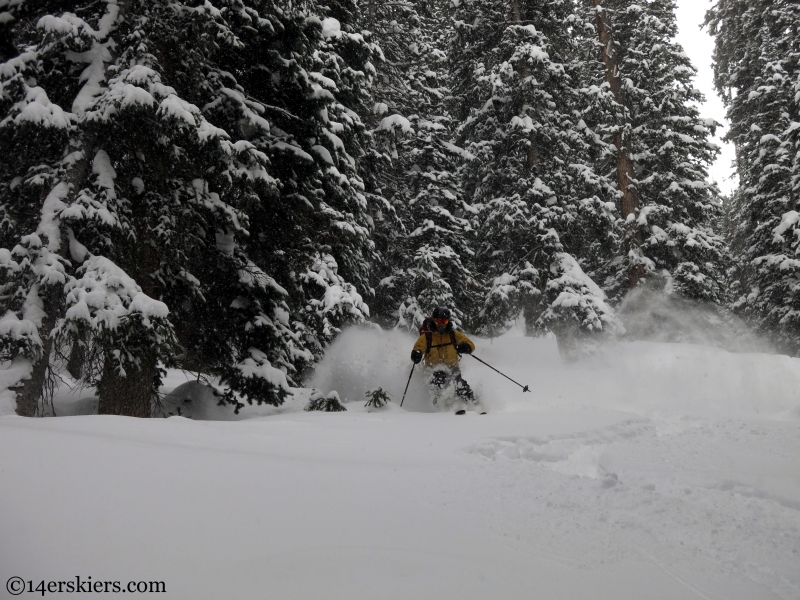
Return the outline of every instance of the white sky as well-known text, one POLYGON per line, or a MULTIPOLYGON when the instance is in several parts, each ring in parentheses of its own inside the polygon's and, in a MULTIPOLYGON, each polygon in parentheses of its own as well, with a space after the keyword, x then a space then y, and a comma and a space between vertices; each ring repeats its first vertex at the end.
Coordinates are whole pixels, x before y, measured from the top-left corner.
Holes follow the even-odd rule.
MULTIPOLYGON (((677 41, 682 45, 698 72, 695 85, 706 96, 706 102, 701 108, 701 116, 712 118, 727 126, 724 107, 713 86, 712 62, 713 40, 704 29, 700 29, 706 11, 712 4, 711 0, 677 0, 677 17, 679 29, 677 41)), ((737 182, 733 167, 734 151, 731 144, 725 144, 718 138, 726 132, 727 127, 717 129, 719 135, 714 141, 723 148, 717 160, 710 170, 711 179, 717 182, 723 193, 729 194, 735 189, 737 182)))

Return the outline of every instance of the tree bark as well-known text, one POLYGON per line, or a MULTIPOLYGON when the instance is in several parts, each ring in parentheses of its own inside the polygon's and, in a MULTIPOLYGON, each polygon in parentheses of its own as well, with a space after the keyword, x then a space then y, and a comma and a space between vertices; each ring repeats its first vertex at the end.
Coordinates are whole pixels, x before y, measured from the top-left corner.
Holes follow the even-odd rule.
POLYGON ((98 386, 99 405, 98 414, 106 414, 145 418, 149 418, 151 414, 151 405, 153 394, 153 382, 158 370, 155 360, 145 363, 140 370, 131 370, 123 377, 119 375, 110 363, 106 361, 101 380, 98 386))
POLYGON ((78 380, 82 377, 85 357, 85 349, 82 339, 75 339, 71 348, 69 359, 67 363, 67 372, 76 380, 78 380))
POLYGON ((26 380, 16 389, 17 395, 16 414, 20 416, 33 417, 37 416, 39 404, 43 396, 43 391, 47 376, 47 372, 49 365, 49 351, 51 350, 52 342, 48 340, 44 345, 44 349, 48 354, 35 363, 32 370, 30 378, 26 380))
MULTIPOLYGON (((637 190, 634 183, 634 168, 623 132, 619 130, 613 134, 613 142, 616 149, 616 160, 617 182, 622 195, 620 202, 620 211, 623 219, 630 226, 624 247, 626 257, 637 252, 643 244, 643 237, 637 226, 640 204, 637 190)), ((613 51, 613 38, 607 20, 607 14, 602 0, 592 0, 596 11, 596 23, 601 49, 601 58, 605 68, 605 81, 609 84, 613 97, 619 106, 624 107, 625 103, 616 58, 613 51)), ((643 265, 637 263, 629 266, 628 275, 630 289, 636 287, 645 274, 643 265)))
POLYGON ((528 148, 527 159, 527 166, 529 170, 533 171, 538 175, 539 159, 539 155, 533 133, 532 132, 530 139, 530 144, 528 148))
POLYGON ((42 320, 42 324, 38 331, 42 342, 42 355, 33 365, 30 378, 20 383, 15 389, 17 395, 16 414, 20 416, 33 417, 37 416, 39 406, 43 399, 47 400, 45 393, 53 341, 50 336, 56 320, 55 316, 59 309, 59 303, 52 291, 45 298, 44 308, 46 313, 42 320))

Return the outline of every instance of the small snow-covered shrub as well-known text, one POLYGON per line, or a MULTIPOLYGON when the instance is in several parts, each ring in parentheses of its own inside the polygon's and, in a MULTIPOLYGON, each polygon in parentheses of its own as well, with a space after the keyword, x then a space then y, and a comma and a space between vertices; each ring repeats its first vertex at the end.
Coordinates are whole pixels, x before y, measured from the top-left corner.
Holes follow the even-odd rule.
POLYGON ((315 389, 312 393, 309 401, 304 408, 305 411, 341 412, 347 410, 341 403, 338 393, 335 391, 328 392, 327 396, 323 396, 321 392, 315 389))
POLYGON ((365 394, 368 400, 365 406, 370 407, 381 408, 387 405, 391 400, 389 394, 381 388, 379 387, 375 389, 369 390, 365 394))

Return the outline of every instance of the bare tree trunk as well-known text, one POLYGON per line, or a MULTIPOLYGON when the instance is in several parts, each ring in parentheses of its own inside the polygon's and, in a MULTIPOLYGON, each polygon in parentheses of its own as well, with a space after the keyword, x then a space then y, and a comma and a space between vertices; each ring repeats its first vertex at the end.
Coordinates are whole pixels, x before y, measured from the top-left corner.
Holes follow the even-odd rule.
POLYGON ((539 160, 539 155, 533 133, 531 133, 530 144, 528 148, 527 159, 527 166, 529 170, 532 170, 538 174, 539 160))
POLYGON ((98 387, 99 403, 98 414, 109 414, 134 417, 147 418, 151 417, 151 404, 153 393, 153 383, 157 369, 155 361, 150 361, 139 370, 131 370, 122 378, 107 361, 98 387))
POLYGON ((35 417, 38 411, 38 407, 43 400, 47 401, 45 393, 53 341, 50 335, 56 320, 55 316, 59 309, 59 303, 52 292, 45 299, 45 308, 46 314, 43 318, 39 333, 42 343, 42 355, 33 365, 30 378, 21 382, 19 386, 15 388, 17 395, 16 413, 20 416, 35 417))
POLYGON ((84 370, 85 350, 82 339, 76 339, 73 343, 70 353, 69 359, 67 363, 67 372, 76 380, 81 378, 84 370))
MULTIPOLYGON (((630 230, 624 245, 626 257, 633 251, 637 252, 643 243, 642 233, 638 230, 637 221, 640 207, 638 193, 634 184, 634 167, 622 131, 617 131, 612 138, 617 151, 616 164, 618 185, 622 195, 620 202, 620 210, 623 220, 627 221, 632 214, 629 226, 630 230)), ((609 85, 615 100, 621 107, 625 106, 616 58, 613 52, 613 41, 607 20, 607 15, 602 0, 592 0, 596 11, 596 23, 601 49, 601 56, 605 69, 605 80, 609 85)), ((630 288, 634 288, 644 276, 644 266, 636 263, 629 268, 628 275, 630 288)))
POLYGON ((52 342, 48 340, 44 345, 44 349, 48 354, 44 356, 34 364, 30 379, 25 380, 17 389, 17 397, 16 414, 20 416, 33 417, 38 416, 38 410, 40 403, 43 399, 45 386, 47 379, 47 373, 49 365, 49 352, 52 346, 52 342))

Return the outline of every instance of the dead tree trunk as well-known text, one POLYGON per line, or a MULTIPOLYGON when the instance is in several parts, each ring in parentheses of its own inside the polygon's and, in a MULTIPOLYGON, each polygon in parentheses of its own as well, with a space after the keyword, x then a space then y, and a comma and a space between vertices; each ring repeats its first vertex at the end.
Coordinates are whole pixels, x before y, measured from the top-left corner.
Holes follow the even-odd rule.
MULTIPOLYGON (((620 212, 629 229, 624 246, 625 255, 638 253, 643 243, 643 238, 637 224, 640 206, 638 194, 634 181, 634 169, 627 141, 623 134, 623 123, 613 135, 613 142, 616 149, 616 160, 617 182, 622 195, 620 202, 620 212)), ((616 58, 613 48, 613 37, 609 26, 607 13, 602 0, 592 0, 596 11, 596 23, 601 49, 601 56, 605 69, 605 80, 609 85, 615 101, 620 107, 625 108, 625 102, 616 58)), ((636 287, 645 274, 643 264, 637 263, 630 266, 628 272, 629 285, 631 289, 636 287)))

